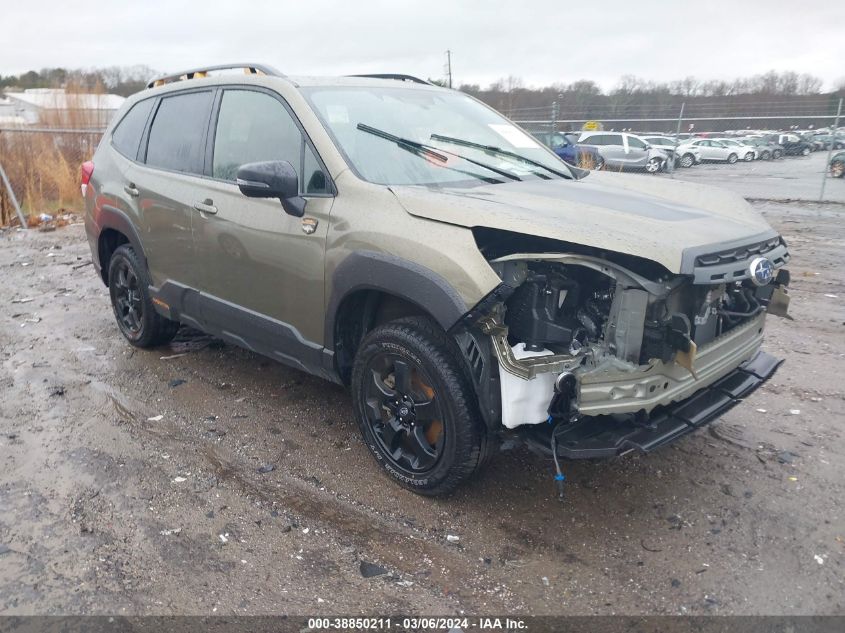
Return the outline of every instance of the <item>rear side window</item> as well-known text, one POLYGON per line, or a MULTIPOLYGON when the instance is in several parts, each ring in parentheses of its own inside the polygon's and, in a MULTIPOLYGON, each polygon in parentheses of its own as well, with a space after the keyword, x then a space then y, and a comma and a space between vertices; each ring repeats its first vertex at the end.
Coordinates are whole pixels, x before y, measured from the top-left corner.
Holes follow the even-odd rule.
POLYGON ((150 130, 147 148, 146 163, 151 166, 183 172, 202 174, 204 153, 204 140, 214 93, 208 91, 179 94, 163 98, 160 103, 150 130))
POLYGON ((300 161, 302 141, 302 134, 289 113, 279 100, 265 93, 247 90, 226 90, 222 97, 215 136, 212 172, 213 177, 234 182, 239 167, 247 163, 279 160, 288 162, 301 174, 300 161))
POLYGON ((645 149, 645 143, 639 139, 635 137, 628 137, 628 142, 629 146, 634 148, 641 149, 645 149))
POLYGON ((119 153, 133 160, 136 159, 142 135, 148 118, 154 103, 154 99, 147 99, 134 104, 117 126, 112 135, 112 144, 119 153))

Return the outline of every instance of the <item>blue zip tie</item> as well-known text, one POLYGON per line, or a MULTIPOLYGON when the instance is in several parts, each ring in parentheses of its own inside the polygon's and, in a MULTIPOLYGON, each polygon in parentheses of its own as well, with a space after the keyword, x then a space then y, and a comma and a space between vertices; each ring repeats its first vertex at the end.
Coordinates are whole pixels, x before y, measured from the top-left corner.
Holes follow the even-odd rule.
POLYGON ((550 424, 554 423, 553 422, 553 418, 552 415, 549 415, 547 419, 547 423, 550 424))
POLYGON ((561 473, 559 473, 555 475, 554 480, 557 481, 565 481, 565 476, 561 473))

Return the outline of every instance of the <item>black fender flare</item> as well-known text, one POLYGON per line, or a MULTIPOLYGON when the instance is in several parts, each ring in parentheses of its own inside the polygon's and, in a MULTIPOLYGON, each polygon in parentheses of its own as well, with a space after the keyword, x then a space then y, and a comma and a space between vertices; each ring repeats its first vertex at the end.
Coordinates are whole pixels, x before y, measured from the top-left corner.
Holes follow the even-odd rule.
POLYGON ((446 332, 458 322, 469 309, 459 294, 442 276, 419 264, 397 256, 373 251, 356 251, 347 256, 332 273, 332 293, 327 303, 324 343, 326 349, 334 350, 335 342, 336 320, 340 306, 347 297, 360 290, 376 290, 391 294, 415 304, 430 314, 446 332))
POLYGON ((97 234, 96 266, 105 283, 107 272, 102 269, 102 262, 100 262, 100 238, 103 231, 110 229, 117 231, 126 236, 143 266, 148 269, 147 260, 140 237, 133 222, 125 212, 115 207, 103 205, 96 214, 97 234))

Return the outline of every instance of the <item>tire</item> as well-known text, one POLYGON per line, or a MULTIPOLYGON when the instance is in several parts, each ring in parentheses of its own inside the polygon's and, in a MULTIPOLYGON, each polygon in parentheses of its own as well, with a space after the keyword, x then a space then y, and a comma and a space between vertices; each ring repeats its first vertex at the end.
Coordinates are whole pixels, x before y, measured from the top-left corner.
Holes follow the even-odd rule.
POLYGON ((768 150, 764 150, 761 154, 761 160, 763 160, 767 161, 772 159, 772 155, 770 151, 768 150))
POLYGON ((129 343, 140 348, 150 348, 168 343, 176 334, 180 324, 159 315, 155 310, 149 290, 150 284, 146 269, 141 263, 131 245, 125 244, 115 250, 110 260, 108 270, 109 292, 113 310, 120 332, 129 343))
POLYGON ((843 178, 845 175, 845 162, 837 160, 832 162, 830 166, 829 171, 831 177, 838 178, 843 178))
POLYGON ((738 158, 736 154, 735 153, 731 153, 727 158, 727 162, 730 164, 734 164, 737 162, 738 158))
POLYGON ((656 173, 660 171, 663 165, 661 160, 657 157, 653 157, 647 162, 644 168, 646 172, 651 173, 656 173))
POLYGON ((605 165, 605 161, 602 157, 598 157, 593 168, 594 171, 599 171, 604 169, 605 165))
POLYGON ((800 153, 803 156, 808 156, 811 152, 810 148, 806 147, 803 147, 800 153))
POLYGON ((754 159, 754 154, 751 152, 747 152, 744 157, 744 161, 749 162, 753 161, 754 159))
POLYGON ((783 151, 779 149, 775 149, 772 153, 772 158, 775 159, 780 159, 783 155, 783 151))
POLYGON ((688 153, 683 155, 680 159, 679 164, 682 168, 691 168, 695 163, 695 157, 691 154, 688 153))
POLYGON ((384 324, 371 331, 361 343, 354 361, 351 384, 354 409, 365 443, 377 462, 394 481, 417 494, 435 496, 450 493, 479 469, 491 452, 485 427, 478 411, 473 388, 458 359, 456 347, 436 324, 427 318, 409 317, 384 324))

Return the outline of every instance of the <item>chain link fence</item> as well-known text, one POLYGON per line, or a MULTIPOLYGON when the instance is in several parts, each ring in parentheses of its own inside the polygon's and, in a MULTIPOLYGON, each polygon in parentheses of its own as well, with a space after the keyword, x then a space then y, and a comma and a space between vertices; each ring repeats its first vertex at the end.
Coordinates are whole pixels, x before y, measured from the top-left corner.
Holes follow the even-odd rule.
POLYGON ((0 127, 0 166, 6 178, 0 178, 0 226, 21 222, 20 216, 50 212, 65 208, 75 209, 80 206, 79 189, 81 164, 92 156, 103 133, 103 129, 81 128, 34 127, 0 127))

